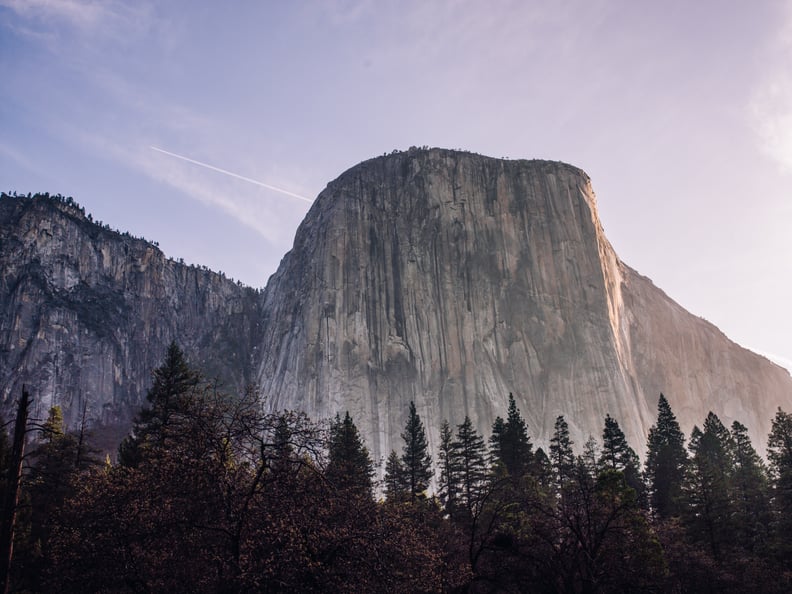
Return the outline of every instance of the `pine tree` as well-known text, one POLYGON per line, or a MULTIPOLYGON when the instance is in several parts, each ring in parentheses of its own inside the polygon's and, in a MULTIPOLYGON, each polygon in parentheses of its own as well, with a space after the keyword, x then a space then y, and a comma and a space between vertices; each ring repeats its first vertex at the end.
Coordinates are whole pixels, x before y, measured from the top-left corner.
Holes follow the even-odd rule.
POLYGON ((386 499, 391 502, 404 501, 407 497, 407 492, 404 467, 396 451, 392 450, 387 458, 385 470, 384 483, 386 499))
POLYGON ((768 528, 771 523, 767 479, 765 466, 752 444, 746 427, 737 421, 733 421, 731 432, 734 444, 734 470, 732 478, 732 484, 735 519, 736 541, 744 550, 758 554, 764 554, 769 537, 768 528))
POLYGON ((592 479, 596 479, 598 472, 598 456, 599 445, 597 441, 593 436, 589 436, 583 447, 583 452, 579 457, 578 464, 592 479))
POLYGON ((274 429, 272 435, 272 442, 267 449, 268 456, 265 457, 269 465, 270 470, 275 474, 286 475, 292 475, 295 470, 301 465, 295 453, 293 442, 293 430, 291 424, 291 420, 288 413, 284 412, 277 415, 274 421, 274 429))
POLYGON ((573 443, 570 438, 568 425, 563 415, 557 417, 554 428, 554 434, 550 441, 550 460, 558 484, 562 485, 572 477, 575 467, 575 458, 572 447, 573 443))
POLYGON ((665 519, 679 515, 680 509, 681 490, 684 478, 687 461, 687 456, 684 445, 685 438, 666 398, 661 393, 658 404, 658 421, 650 428, 647 447, 646 473, 651 507, 658 518, 665 519))
POLYGON ((431 457, 428 452, 428 444, 423 425, 415 407, 414 402, 410 402, 408 420, 401 438, 405 441, 401 459, 408 495, 411 501, 424 497, 432 476, 431 466, 432 462, 431 457))
POLYGON ((487 471, 485 455, 486 450, 483 438, 478 435, 469 417, 467 415, 462 423, 457 428, 456 437, 452 445, 452 465, 459 478, 460 491, 459 495, 460 503, 471 517, 474 513, 476 508, 480 501, 481 495, 485 486, 487 477, 487 471))
POLYGON ((767 448, 772 484, 772 504, 775 517, 773 544, 775 555, 783 562, 792 561, 792 540, 790 536, 792 532, 792 415, 779 408, 772 422, 767 448))
POLYGON ((3 501, 2 513, 0 517, 0 577, 4 582, 2 588, 4 592, 9 592, 11 568, 15 536, 17 511, 18 511, 20 484, 22 476, 28 417, 31 400, 30 395, 23 385, 21 397, 17 404, 17 412, 14 426, 12 446, 10 454, 7 481, 3 501))
POLYGON ((7 432, 2 418, 0 416, 0 508, 2 505, 2 501, 5 493, 5 489, 8 477, 7 475, 11 450, 7 432))
POLYGON ((356 426, 347 411, 343 420, 337 415, 330 428, 330 438, 328 452, 328 461, 326 476, 330 482, 338 487, 356 494, 370 498, 372 494, 372 479, 374 472, 373 464, 356 426))
POLYGON ((637 460, 637 456, 634 451, 628 444, 626 438, 617 421, 607 414, 605 418, 603 437, 602 453, 599 461, 600 465, 612 469, 622 471, 630 464, 637 460))
POLYGON ((645 503, 645 486, 640 474, 640 461, 636 453, 629 445, 624 434, 617 421, 608 414, 605 418, 605 423, 603 431, 603 442, 602 451, 599 461, 600 468, 610 469, 622 472, 628 486, 635 489, 638 503, 642 505, 645 503))
POLYGON ((539 447, 534 454, 531 471, 532 474, 541 485, 548 489, 553 481, 553 472, 552 463, 543 449, 544 448, 539 447))
POLYGON ((99 462, 95 457, 95 451, 88 447, 84 435, 81 443, 77 435, 66 432, 60 406, 55 406, 50 409, 47 419, 40 429, 40 439, 36 447, 30 453, 31 465, 26 483, 26 488, 28 501, 29 539, 30 548, 26 559, 27 565, 25 573, 31 582, 27 584, 33 591, 41 590, 37 581, 40 577, 41 565, 49 556, 50 548, 49 543, 55 521, 66 499, 74 493, 79 472, 99 462))
POLYGON ((733 448, 731 436, 716 415, 710 411, 705 422, 703 431, 695 427, 691 434, 690 445, 691 459, 687 466, 683 490, 686 505, 683 509, 683 516, 692 539, 706 544, 713 557, 719 559, 725 547, 733 541, 734 531, 732 522, 733 510, 731 505, 730 482, 733 469, 731 454, 733 448))
POLYGON ((517 407, 512 393, 510 393, 508 408, 501 447, 501 456, 506 469, 511 476, 518 477, 524 474, 531 465, 532 447, 527 430, 527 426, 517 407))
POLYGON ((148 406, 144 407, 136 417, 131 435, 124 439, 119 448, 119 461, 122 466, 135 467, 140 463, 147 452, 163 445, 168 431, 172 426, 175 417, 189 406, 195 391, 201 383, 201 375, 189 367, 181 350, 173 341, 168 348, 163 364, 153 372, 153 384, 147 395, 148 406))
POLYGON ((460 491, 459 478, 454 458, 453 441, 453 434, 448 422, 444 421, 440 429, 439 458, 439 466, 440 474, 438 484, 438 494, 446 512, 449 516, 453 518, 457 511, 459 491, 460 491))
POLYGON ((506 429, 505 422, 502 417, 497 416, 493 424, 489 441, 489 460, 491 473, 496 476, 504 475, 507 471, 503 459, 503 445, 506 429))

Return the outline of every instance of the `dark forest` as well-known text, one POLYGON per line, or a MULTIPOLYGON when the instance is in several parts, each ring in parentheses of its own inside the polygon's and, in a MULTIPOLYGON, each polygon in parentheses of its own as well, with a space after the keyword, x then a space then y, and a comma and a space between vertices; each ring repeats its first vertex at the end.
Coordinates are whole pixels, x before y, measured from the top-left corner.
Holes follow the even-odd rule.
MULTIPOLYGON (((548 451, 533 447, 528 427, 511 396, 506 419, 497 418, 488 437, 479 435, 467 417, 459 426, 442 425, 437 459, 431 459, 424 427, 412 403, 402 435, 404 448, 387 456, 382 481, 349 413, 320 424, 296 412, 263 413, 262 397, 253 389, 231 396, 188 364, 175 343, 153 375, 153 383, 132 430, 115 455, 102 455, 92 446, 90 430, 66 431, 57 406, 40 423, 22 418, 22 440, 12 424, 0 435, 3 559, 8 591, 41 592, 661 592, 790 592, 792 582, 792 415, 779 409, 772 423, 766 462, 756 452, 742 423, 725 426, 712 412, 685 438, 666 398, 659 394, 658 418, 648 434, 643 466, 614 418, 605 416, 601 436, 573 445, 564 416, 558 417, 548 451)), ((20 397, 19 412, 28 405, 20 397)))

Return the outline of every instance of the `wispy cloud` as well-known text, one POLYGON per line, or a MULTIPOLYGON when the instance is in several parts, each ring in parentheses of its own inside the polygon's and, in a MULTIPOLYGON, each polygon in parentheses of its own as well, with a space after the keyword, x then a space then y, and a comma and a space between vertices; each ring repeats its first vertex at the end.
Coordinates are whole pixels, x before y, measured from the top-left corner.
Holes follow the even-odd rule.
POLYGON ((69 46, 78 46, 84 49, 103 47, 103 44, 124 45, 159 23, 154 17, 154 7, 149 0, 136 0, 132 2, 117 0, 0 0, 0 6, 10 10, 14 16, 1 23, 2 27, 19 37, 30 40, 56 55, 59 61, 64 60, 64 54, 70 54, 69 46))
POLYGON ((786 170, 792 172, 792 76, 784 72, 777 72, 775 80, 766 83, 756 94, 752 102, 751 109, 755 127, 760 143, 760 148, 786 170))
POLYGON ((1 0, 0 5, 10 8, 21 17, 48 20, 53 19, 66 21, 74 25, 82 27, 92 26, 100 20, 106 7, 99 3, 74 0, 1 0))
POLYGON ((323 0, 318 6, 322 15, 334 24, 349 24, 357 21, 369 13, 374 6, 373 0, 323 0))
POLYGON ((63 23, 82 29, 93 29, 109 20, 114 20, 134 12, 126 3, 110 0, 100 2, 91 0, 0 0, 0 5, 10 9, 24 19, 63 23))
MULTIPOLYGON (((197 108, 177 100, 165 89, 150 85, 145 77, 122 76, 92 50, 87 56, 79 53, 67 56, 58 55, 57 60, 68 61, 67 71, 80 82, 91 102, 75 94, 61 97, 56 109, 43 112, 38 120, 41 127, 67 145, 117 164, 194 200, 217 209, 250 228, 273 244, 288 244, 292 238, 293 230, 305 213, 305 208, 284 200, 273 192, 284 189, 308 203, 314 192, 300 185, 299 178, 290 171, 277 172, 277 162, 262 168, 262 158, 250 155, 250 147, 239 147, 234 142, 227 121, 220 121, 197 108), (239 179, 234 179, 159 155, 150 149, 151 145, 164 146, 195 157, 197 163, 233 164, 233 169, 251 174, 249 179, 268 180, 257 188, 239 179), (263 185, 278 189, 268 190, 263 185)), ((155 32, 156 40, 165 34, 165 30, 160 27, 155 32)), ((115 18, 101 15, 95 18, 115 18)))
POLYGON ((0 143, 0 159, 6 159, 12 161, 18 166, 30 171, 38 172, 38 167, 34 165, 34 163, 19 151, 3 143, 0 143))
MULTIPOLYGON (((299 206, 297 201, 285 201, 272 190, 263 189, 233 177, 220 175, 176 159, 165 159, 156 153, 139 137, 132 140, 130 144, 120 144, 104 135, 74 129, 71 136, 77 137, 80 145, 123 165, 196 201, 217 209, 251 229, 273 244, 280 245, 291 241, 294 229, 305 214, 308 205, 299 206)), ((309 192, 301 187, 294 194, 302 197, 309 192)), ((279 180, 278 184, 292 186, 279 180)))
POLYGON ((786 4, 785 18, 777 36, 773 41, 770 52, 773 57, 766 75, 754 93, 749 106, 750 115, 759 141, 760 148, 786 171, 792 173, 792 2, 786 4))
POLYGON ((149 177, 172 188, 193 199, 218 209, 252 229, 273 244, 282 244, 292 239, 294 229, 307 210, 307 206, 299 207, 296 202, 289 202, 295 206, 285 207, 283 199, 276 196, 275 191, 253 186, 246 180, 241 180, 228 176, 219 176, 213 173, 173 159, 163 159, 148 149, 148 155, 137 149, 128 152, 135 166, 149 177))

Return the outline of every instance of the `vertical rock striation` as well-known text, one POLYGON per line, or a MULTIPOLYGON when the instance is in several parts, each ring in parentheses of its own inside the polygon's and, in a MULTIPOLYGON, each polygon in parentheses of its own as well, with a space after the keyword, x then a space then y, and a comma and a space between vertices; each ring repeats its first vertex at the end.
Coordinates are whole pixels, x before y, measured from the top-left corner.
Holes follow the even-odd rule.
POLYGON ((399 447, 409 401, 414 400, 434 443, 443 418, 459 424, 466 414, 486 436, 496 416, 505 414, 508 393, 513 393, 535 439, 548 442, 556 415, 565 414, 573 439, 581 446, 590 434, 599 437, 606 412, 617 418, 634 447, 641 449, 655 417, 658 394, 664 391, 688 431, 712 409, 727 423, 736 418, 751 427, 755 439, 763 445, 775 407, 792 405, 792 381, 785 370, 727 340, 714 326, 690 314, 618 259, 603 233, 588 175, 576 168, 558 162, 497 160, 473 154, 434 149, 409 151, 366 161, 343 174, 322 192, 297 233, 293 247, 266 288, 264 336, 258 379, 273 408, 299 408, 321 418, 349 410, 378 459, 399 447))
POLYGON ((26 383, 34 398, 33 417, 44 418, 50 405, 61 405, 68 425, 77 425, 85 403, 88 421, 125 430, 150 386, 151 370, 160 364, 168 344, 176 339, 196 364, 224 380, 233 389, 240 389, 250 378, 259 324, 258 293, 205 269, 183 265, 166 258, 155 245, 92 223, 74 203, 47 197, 17 198, 4 195, 0 200, 0 396, 5 413, 26 383))
POLYGON ((178 340, 192 361, 236 391, 258 382, 270 409, 300 409, 319 419, 349 410, 377 460, 400 447, 409 402, 413 400, 433 443, 443 419, 458 425, 467 414, 485 436, 497 415, 505 416, 508 394, 513 393, 535 441, 547 444, 557 415, 564 414, 579 448, 591 434, 599 438, 606 412, 618 420, 634 448, 643 450, 660 391, 667 395, 686 433, 712 409, 727 424, 736 419, 747 425, 757 446, 763 448, 776 407, 792 410, 792 379, 785 370, 729 341, 717 328, 687 312, 618 258, 603 234, 589 177, 582 170, 557 162, 500 160, 452 150, 411 150, 366 161, 344 173, 321 193, 297 232, 294 245, 262 294, 207 270, 170 261, 152 243, 96 225, 69 199, 1 197, 0 205, 0 404, 6 414, 25 383, 34 397, 33 416, 43 417, 51 404, 60 404, 71 427, 77 424, 84 403, 91 421, 126 429, 170 340, 178 340))

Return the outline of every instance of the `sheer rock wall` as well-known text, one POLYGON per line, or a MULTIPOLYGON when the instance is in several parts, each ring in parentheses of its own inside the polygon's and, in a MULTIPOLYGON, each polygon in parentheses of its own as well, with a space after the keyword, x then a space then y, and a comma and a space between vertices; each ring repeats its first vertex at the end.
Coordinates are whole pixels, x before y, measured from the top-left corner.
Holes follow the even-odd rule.
POLYGON ((616 417, 636 450, 643 450, 661 390, 668 397, 687 432, 712 409, 728 424, 735 418, 748 425, 759 444, 763 444, 776 406, 792 404, 792 382, 787 371, 731 342, 712 325, 686 311, 618 259, 602 231, 589 178, 583 171, 558 162, 498 160, 477 155, 435 149, 394 154, 364 162, 343 174, 322 192, 298 231, 295 244, 267 286, 265 308, 267 319, 258 378, 273 408, 299 408, 321 417, 349 410, 378 460, 400 446, 408 403, 413 399, 433 442, 444 419, 458 425, 467 414, 486 437, 496 416, 505 416, 508 393, 513 393, 536 442, 547 445, 557 415, 564 414, 579 448, 590 435, 600 438, 605 413, 616 417))
POLYGON ((48 198, 15 198, 4 196, 0 202, 0 397, 5 418, 26 383, 34 399, 32 416, 44 419, 50 406, 60 404, 70 427, 79 423, 84 402, 89 423, 127 427, 150 387, 151 371, 161 363, 168 344, 176 339, 193 361, 237 390, 251 380, 252 358, 261 316, 258 312, 259 293, 210 271, 169 261, 154 244, 105 229, 86 218, 78 207, 48 198))
POLYGON ((295 243, 263 292, 244 287, 210 271, 169 261, 154 244, 114 232, 89 221, 78 207, 55 199, 2 197, 0 207, 0 404, 6 419, 24 383, 34 396, 34 416, 43 417, 52 404, 61 404, 68 424, 76 426, 85 402, 89 421, 127 428, 171 339, 179 342, 190 360, 237 392, 257 382, 270 409, 300 409, 319 420, 349 410, 377 461, 399 449, 409 402, 413 400, 434 443, 443 419, 458 425, 467 414, 485 437, 497 415, 505 416, 508 393, 513 393, 535 443, 547 446, 556 416, 564 414, 579 449, 590 435, 600 438, 605 413, 616 417, 634 448, 642 452, 661 391, 667 396, 686 433, 712 409, 727 424, 740 419, 762 450, 777 406, 792 410, 792 379, 785 370, 731 342, 716 327, 684 310, 650 282, 620 261, 603 234, 589 177, 581 170, 558 162, 498 160, 468 153, 433 149, 390 154, 361 163, 331 182, 319 196, 296 234, 295 243))

